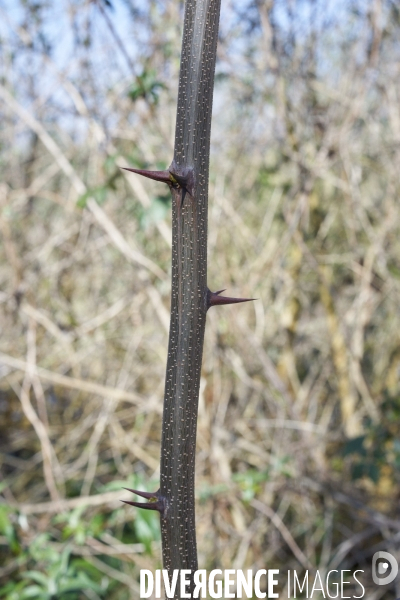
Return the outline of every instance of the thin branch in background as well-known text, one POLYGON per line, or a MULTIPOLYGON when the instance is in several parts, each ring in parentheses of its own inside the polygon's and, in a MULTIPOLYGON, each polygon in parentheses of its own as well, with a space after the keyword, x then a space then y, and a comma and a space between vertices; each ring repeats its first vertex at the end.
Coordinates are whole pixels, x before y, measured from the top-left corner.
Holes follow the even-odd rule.
POLYGON ((136 71, 135 66, 130 57, 127 51, 125 46, 113 25, 112 21, 103 5, 103 0, 92 0, 95 5, 101 13, 106 23, 108 28, 118 47, 125 59, 132 77, 134 76, 136 71))
POLYGON ((22 409, 26 417, 32 425, 39 439, 41 445, 43 465, 44 476, 49 494, 53 501, 58 501, 60 497, 53 472, 53 466, 55 455, 45 426, 37 415, 31 403, 30 399, 31 379, 30 375, 26 372, 23 383, 18 395, 20 399, 22 409))

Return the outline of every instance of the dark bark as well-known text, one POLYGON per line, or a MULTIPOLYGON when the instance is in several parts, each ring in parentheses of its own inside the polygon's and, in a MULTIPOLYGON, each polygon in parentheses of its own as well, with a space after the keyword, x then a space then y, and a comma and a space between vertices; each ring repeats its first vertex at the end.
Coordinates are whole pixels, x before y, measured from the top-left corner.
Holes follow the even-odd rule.
MULTIPOLYGON (((207 221, 210 136, 214 79, 220 8, 220 0, 186 0, 179 86, 174 156, 171 166, 167 171, 148 171, 128 169, 146 177, 169 184, 172 194, 172 282, 170 330, 163 413, 160 489, 152 494, 130 490, 150 501, 145 503, 131 502, 127 504, 160 511, 162 539, 163 563, 171 578, 174 569, 196 571, 198 567, 196 542, 194 485, 197 414, 206 313, 210 306, 243 302, 248 299, 227 298, 220 296, 221 291, 213 293, 207 287, 207 221)), ((180 599, 179 584, 174 599, 180 599)))
POLYGON ((161 523, 164 567, 170 571, 177 569, 197 570, 194 491, 196 435, 198 402, 207 300, 207 224, 209 157, 212 103, 220 5, 220 0, 186 0, 178 99, 174 160, 169 170, 187 180, 186 193, 184 187, 172 188, 173 203, 172 287, 170 332, 164 403, 161 458, 161 472, 160 493, 166 500, 167 508, 161 516, 161 523))

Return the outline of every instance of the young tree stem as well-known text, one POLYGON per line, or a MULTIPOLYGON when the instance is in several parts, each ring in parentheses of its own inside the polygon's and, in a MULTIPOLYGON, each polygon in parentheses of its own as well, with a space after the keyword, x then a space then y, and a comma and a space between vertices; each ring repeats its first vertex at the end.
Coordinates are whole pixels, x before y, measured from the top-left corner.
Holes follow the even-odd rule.
MULTIPOLYGON (((178 183, 172 187, 173 225, 171 316, 163 414, 160 495, 164 498, 165 508, 161 515, 163 562, 171 577, 173 569, 197 569, 194 490, 197 414, 207 302, 207 234, 209 156, 213 90, 220 7, 220 0, 186 0, 178 98, 174 158, 170 170, 178 183)), ((181 598, 178 590, 174 598, 181 598)))

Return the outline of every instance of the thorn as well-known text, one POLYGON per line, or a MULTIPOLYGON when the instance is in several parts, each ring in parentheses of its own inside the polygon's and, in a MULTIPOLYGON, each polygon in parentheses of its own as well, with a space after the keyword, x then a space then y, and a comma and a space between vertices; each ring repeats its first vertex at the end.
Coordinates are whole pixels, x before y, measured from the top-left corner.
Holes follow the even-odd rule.
POLYGON ((168 184, 170 188, 181 189, 181 201, 180 206, 182 209, 186 194, 188 194, 193 197, 194 191, 194 179, 193 170, 190 169, 183 175, 176 174, 173 166, 174 170, 155 171, 122 167, 122 169, 132 172, 157 181, 168 184))
POLYGON ((188 190, 184 187, 182 187, 181 202, 181 208, 183 207, 184 201, 187 191, 188 190))
POLYGON ((185 198, 187 193, 192 196, 193 190, 190 186, 189 176, 181 176, 171 171, 169 171, 172 183, 172 187, 176 189, 181 189, 181 195, 180 208, 182 208, 184 203, 185 198))
POLYGON ((253 298, 237 298, 225 297, 218 295, 226 290, 222 290, 215 292, 211 292, 208 288, 207 293, 207 309, 211 307, 211 306, 233 304, 251 301, 256 300, 253 298))
POLYGON ((148 499, 158 499, 159 495, 159 491, 158 491, 154 493, 146 492, 128 488, 122 488, 133 493, 141 497, 148 499))
POLYGON ((193 197, 194 191, 194 173, 193 168, 188 168, 181 171, 179 167, 173 162, 169 169, 170 176, 172 181, 175 185, 174 187, 182 188, 182 196, 181 205, 182 207, 186 193, 193 197))
POLYGON ((159 490, 157 492, 153 493, 136 490, 128 488, 123 488, 139 496, 151 500, 148 502, 120 501, 129 505, 149 510, 156 510, 162 514, 164 513, 166 506, 165 497, 161 496, 159 490))
POLYGON ((142 503, 143 502, 120 501, 122 502, 129 505, 139 508, 142 508, 148 510, 155 510, 163 514, 165 509, 164 501, 163 503, 160 499, 159 501, 142 503))
POLYGON ((171 171, 169 171, 170 174, 174 180, 178 183, 181 188, 187 188, 188 184, 188 177, 181 176, 171 171))
POLYGON ((156 171, 137 169, 122 167, 123 169, 143 176, 160 182, 166 183, 171 186, 174 184, 173 180, 169 171, 156 171))

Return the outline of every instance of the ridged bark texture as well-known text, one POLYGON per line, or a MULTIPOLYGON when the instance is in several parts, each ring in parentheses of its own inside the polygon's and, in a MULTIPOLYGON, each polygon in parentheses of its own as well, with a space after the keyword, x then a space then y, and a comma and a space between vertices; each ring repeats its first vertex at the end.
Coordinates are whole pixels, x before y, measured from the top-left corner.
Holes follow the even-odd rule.
MULTIPOLYGON (((209 153, 213 89, 220 7, 220 0, 186 0, 178 100, 174 159, 169 171, 188 179, 187 193, 181 188, 173 189, 173 230, 171 316, 163 416, 160 494, 165 498, 166 508, 161 517, 161 524, 164 568, 168 569, 171 578, 173 569, 197 570, 197 557, 195 523, 194 486, 197 415, 204 333, 207 305, 207 222, 209 153)), ((174 598, 180 599, 178 590, 174 598)))

